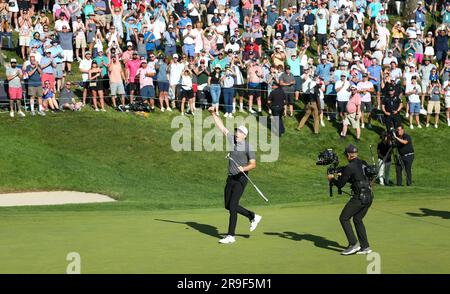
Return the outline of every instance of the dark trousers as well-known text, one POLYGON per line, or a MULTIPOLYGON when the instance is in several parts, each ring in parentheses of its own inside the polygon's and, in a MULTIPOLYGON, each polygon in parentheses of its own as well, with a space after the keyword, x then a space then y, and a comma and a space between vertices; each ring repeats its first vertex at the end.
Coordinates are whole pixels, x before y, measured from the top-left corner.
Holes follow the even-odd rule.
POLYGON ((352 217, 354 223, 357 234, 358 239, 362 248, 366 248, 370 246, 369 245, 364 224, 363 219, 367 212, 371 204, 363 205, 359 199, 352 197, 343 209, 339 218, 340 222, 348 240, 349 245, 355 245, 357 242, 350 220, 352 217))
POLYGON ((402 185, 402 169, 403 171, 402 162, 406 173, 406 183, 409 187, 412 183, 412 164, 414 159, 414 155, 410 155, 408 156, 401 156, 397 158, 396 163, 396 173, 397 185, 402 185))
POLYGON ((282 106, 278 105, 272 105, 271 107, 272 115, 273 119, 272 122, 274 125, 275 129, 278 133, 279 136, 281 136, 285 131, 284 125, 282 117, 282 113, 284 112, 284 108, 282 106))
POLYGON ((397 115, 393 115, 387 116, 385 114, 385 122, 387 131, 388 131, 392 128, 394 128, 396 129, 401 123, 400 115, 398 113, 397 115))
POLYGON ((239 203, 241 197, 243 193, 248 180, 247 180, 245 176, 240 174, 233 176, 228 176, 224 192, 225 207, 229 212, 229 222, 228 235, 234 236, 237 222, 237 215, 238 213, 246 217, 251 221, 254 217, 254 213, 240 206, 239 203))

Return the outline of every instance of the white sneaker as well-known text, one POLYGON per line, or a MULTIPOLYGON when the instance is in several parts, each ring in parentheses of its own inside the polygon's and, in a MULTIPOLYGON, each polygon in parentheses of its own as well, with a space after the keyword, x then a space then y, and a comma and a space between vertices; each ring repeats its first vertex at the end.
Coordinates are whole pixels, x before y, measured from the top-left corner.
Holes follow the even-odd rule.
POLYGON ((106 112, 106 109, 101 109, 102 112, 106 112))
POLYGON ((230 244, 235 242, 236 241, 234 236, 228 235, 227 236, 219 240, 219 243, 224 244, 230 244))
POLYGON ((422 128, 421 124, 418 124, 417 126, 420 130, 422 128))
POLYGON ((20 117, 25 117, 26 116, 25 113, 24 113, 21 111, 18 112, 18 113, 20 117))
POLYGON ((172 112, 172 110, 169 106, 167 109, 167 111, 172 112))
POLYGON ((438 126, 436 123, 434 126, 437 130, 438 126))
POLYGON ((410 129, 414 129, 414 127, 411 123, 410 125, 410 129))
MULTIPOLYGON (((10 117, 13 118, 14 117, 14 113, 12 110, 10 113, 10 117)), ((449 121, 449 125, 450 127, 450 123, 449 121)))
POLYGON ((42 111, 40 111, 37 113, 41 116, 46 116, 45 112, 41 110, 42 111))
POLYGON ((97 108, 97 109, 94 110, 97 112, 101 111, 97 108))
POLYGON ((450 118, 448 121, 448 125, 450 128, 450 118))
POLYGON ((428 122, 426 125, 426 127, 427 129, 430 125, 428 122))
MULTIPOLYGON (((246 113, 244 109, 240 108, 242 109, 239 109, 239 112, 242 113, 246 113)), ((449 122, 450 124, 450 121, 449 122)))
POLYGON ((161 112, 164 112, 165 110, 163 106, 161 109, 161 112))
POLYGON ((320 123, 322 127, 325 127, 325 124, 323 120, 321 120, 320 123))
POLYGON ((225 112, 224 117, 228 118, 228 115, 230 114, 226 113, 225 112))
POLYGON ((181 116, 184 116, 186 114, 183 112, 182 111, 181 116))
POLYGON ((262 218, 262 216, 255 214, 254 218, 251 222, 250 228, 250 232, 253 232, 257 227, 262 218))
POLYGON ((34 110, 30 112, 31 116, 35 116, 36 114, 34 110))
POLYGON ((230 113, 229 112, 228 118, 233 118, 233 115, 230 113))
POLYGON ((363 128, 365 128, 365 124, 363 123, 361 126, 361 128, 365 129, 363 128))
POLYGON ((249 112, 252 114, 256 113, 253 109, 249 108, 249 112))
POLYGON ((409 118, 409 113, 407 112, 405 116, 405 118, 409 118))

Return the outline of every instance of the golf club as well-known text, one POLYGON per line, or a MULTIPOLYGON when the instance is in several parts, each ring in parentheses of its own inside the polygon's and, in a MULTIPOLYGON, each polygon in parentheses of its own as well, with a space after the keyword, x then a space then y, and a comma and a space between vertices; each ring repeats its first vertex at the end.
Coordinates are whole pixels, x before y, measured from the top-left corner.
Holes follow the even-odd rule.
MULTIPOLYGON (((253 186, 262 198, 267 202, 269 201, 267 197, 265 197, 261 190, 255 185, 246 173, 243 173, 244 175, 253 186)), ((236 162, 230 155, 231 154, 227 154, 226 159, 230 159, 236 166, 237 169, 239 166, 236 162)))

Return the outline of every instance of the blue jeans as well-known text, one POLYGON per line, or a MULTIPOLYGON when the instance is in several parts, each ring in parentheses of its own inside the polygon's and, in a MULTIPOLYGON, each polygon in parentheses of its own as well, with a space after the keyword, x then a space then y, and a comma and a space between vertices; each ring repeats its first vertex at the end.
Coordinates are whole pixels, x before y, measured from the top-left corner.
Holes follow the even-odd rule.
POLYGON ((218 104, 219 102, 221 92, 221 88, 220 84, 211 84, 210 88, 210 92, 212 99, 212 104, 218 104))
POLYGON ((228 113, 232 113, 232 103, 234 95, 234 89, 232 88, 223 88, 223 93, 225 108, 225 112, 228 113))

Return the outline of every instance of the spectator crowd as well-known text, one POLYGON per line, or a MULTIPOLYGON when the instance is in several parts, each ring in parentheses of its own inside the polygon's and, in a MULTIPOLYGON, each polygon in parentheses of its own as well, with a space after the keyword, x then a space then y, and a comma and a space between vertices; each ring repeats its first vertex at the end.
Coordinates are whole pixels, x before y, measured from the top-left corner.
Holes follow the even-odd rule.
POLYGON ((362 128, 370 128, 378 112, 387 129, 401 125, 404 112, 410 128, 438 127, 441 108, 445 107, 447 123, 450 127, 450 57, 448 44, 450 33, 450 2, 434 1, 418 2, 411 18, 397 17, 403 11, 404 1, 364 0, 303 0, 299 1, 263 0, 50 0, 38 1, 0 0, 1 36, 12 46, 12 32, 18 33, 18 53, 23 63, 13 58, 6 70, 11 117, 25 115, 21 101, 26 97, 30 102, 30 113, 44 116, 49 111, 57 112, 65 109, 77 111, 88 105, 96 111, 107 111, 108 105, 118 111, 134 110, 138 104, 150 111, 172 112, 178 107, 181 114, 195 115, 196 108, 212 105, 217 113, 223 112, 224 117, 232 117, 237 111, 261 115, 263 111, 276 116, 294 116, 297 105, 303 105, 305 114, 297 129, 302 129, 311 114, 314 120, 314 133, 319 133, 327 120, 335 120, 342 125, 341 137, 345 137, 351 127, 359 140, 362 128), (81 74, 81 81, 74 81, 74 73, 78 70, 81 74), (74 90, 81 86, 82 97, 75 97, 74 90))

